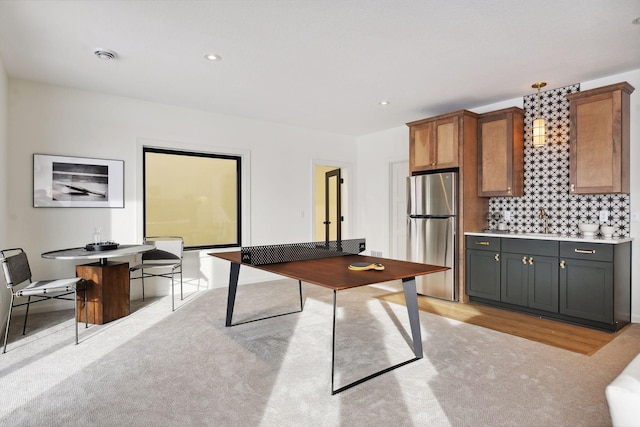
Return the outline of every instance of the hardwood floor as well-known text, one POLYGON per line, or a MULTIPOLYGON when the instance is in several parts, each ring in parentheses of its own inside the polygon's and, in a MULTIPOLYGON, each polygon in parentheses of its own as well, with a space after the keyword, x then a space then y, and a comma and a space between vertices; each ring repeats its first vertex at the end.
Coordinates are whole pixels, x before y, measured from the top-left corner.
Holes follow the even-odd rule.
MULTIPOLYGON (((625 328, 615 333, 607 332, 524 314, 487 306, 475 303, 467 303, 451 302, 422 296, 418 296, 419 309, 428 312, 467 323, 480 326, 586 355, 591 355, 621 333, 625 328)), ((404 297, 402 291, 385 295, 379 298, 387 301, 404 305, 404 297)))

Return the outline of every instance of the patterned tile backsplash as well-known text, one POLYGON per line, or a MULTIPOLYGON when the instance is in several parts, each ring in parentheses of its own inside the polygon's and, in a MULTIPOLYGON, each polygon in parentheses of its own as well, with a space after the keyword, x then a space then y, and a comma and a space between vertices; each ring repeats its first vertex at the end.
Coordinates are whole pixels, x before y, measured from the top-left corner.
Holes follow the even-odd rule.
POLYGON ((524 127, 525 137, 524 160, 524 197, 494 197, 489 200, 490 217, 488 221, 491 229, 497 229, 498 222, 507 222, 511 231, 522 232, 543 232, 543 220, 537 215, 542 207, 549 215, 549 232, 573 235, 579 234, 578 223, 598 223, 615 226, 614 237, 628 237, 630 232, 630 194, 601 194, 575 195, 569 193, 569 102, 564 95, 580 91, 579 84, 541 92, 540 113, 547 123, 547 145, 536 149, 532 144, 532 122, 537 117, 538 102, 537 93, 524 97, 524 127), (599 221, 601 211, 609 211, 608 221, 599 221), (512 217, 509 221, 501 220, 504 211, 509 211, 512 217))

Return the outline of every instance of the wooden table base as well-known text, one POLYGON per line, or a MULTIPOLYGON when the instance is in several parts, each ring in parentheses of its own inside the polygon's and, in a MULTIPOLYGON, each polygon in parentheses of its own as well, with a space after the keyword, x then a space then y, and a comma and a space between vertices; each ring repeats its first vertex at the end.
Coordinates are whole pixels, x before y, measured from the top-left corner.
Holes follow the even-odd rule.
MULTIPOLYGON (((94 263, 76 266, 76 276, 84 278, 87 282, 87 299, 89 323, 101 325, 120 318, 130 314, 130 290, 129 263, 113 263, 109 262, 105 265, 94 263)), ((78 322, 85 322, 84 297, 83 292, 78 292, 77 304, 78 310, 78 322)))

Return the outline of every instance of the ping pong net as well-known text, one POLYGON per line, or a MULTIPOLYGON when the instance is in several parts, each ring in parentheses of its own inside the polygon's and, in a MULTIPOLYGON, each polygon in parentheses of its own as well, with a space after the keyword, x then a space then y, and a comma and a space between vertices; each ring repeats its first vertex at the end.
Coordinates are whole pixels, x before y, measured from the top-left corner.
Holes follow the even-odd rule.
POLYGON ((314 242, 272 245, 241 247, 241 262, 254 265, 260 265, 325 258, 358 254, 366 249, 366 242, 364 238, 359 239, 337 240, 325 242, 314 242))

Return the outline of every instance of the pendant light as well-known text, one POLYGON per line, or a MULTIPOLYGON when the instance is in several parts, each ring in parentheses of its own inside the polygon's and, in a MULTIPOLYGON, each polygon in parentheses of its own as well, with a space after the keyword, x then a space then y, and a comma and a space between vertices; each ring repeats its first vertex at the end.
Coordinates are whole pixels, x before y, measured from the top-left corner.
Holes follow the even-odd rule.
POLYGON ((540 88, 545 87, 547 82, 537 82, 532 85, 532 88, 538 88, 538 101, 537 118, 533 122, 533 147, 541 147, 546 145, 546 130, 545 121, 540 115, 540 88))

